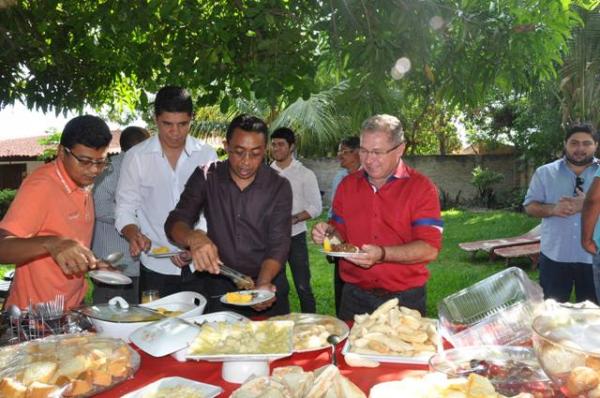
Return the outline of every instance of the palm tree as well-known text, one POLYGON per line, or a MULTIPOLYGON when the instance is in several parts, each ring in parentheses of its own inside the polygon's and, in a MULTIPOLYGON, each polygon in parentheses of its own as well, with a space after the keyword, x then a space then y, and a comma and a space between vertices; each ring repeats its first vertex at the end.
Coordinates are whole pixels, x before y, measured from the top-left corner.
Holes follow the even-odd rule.
POLYGON ((588 121, 597 126, 600 121, 600 10, 596 9, 592 11, 584 10, 580 12, 583 25, 574 31, 563 66, 560 71, 561 78, 560 87, 562 95, 562 118, 563 124, 568 124, 573 122, 588 121))

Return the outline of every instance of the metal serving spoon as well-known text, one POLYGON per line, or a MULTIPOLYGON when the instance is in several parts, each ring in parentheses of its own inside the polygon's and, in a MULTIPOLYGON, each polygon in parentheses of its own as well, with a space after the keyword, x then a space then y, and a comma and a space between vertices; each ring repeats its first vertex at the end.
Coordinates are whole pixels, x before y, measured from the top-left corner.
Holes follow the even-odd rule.
POLYGON ((116 264, 124 257, 124 253, 120 252, 114 252, 99 260, 102 262, 109 264, 112 268, 122 269, 126 268, 126 265, 120 264, 116 264))
POLYGON ((331 334, 327 337, 327 341, 331 346, 332 350, 331 357, 331 361, 334 366, 338 365, 336 356, 335 354, 336 346, 341 340, 340 336, 331 334))

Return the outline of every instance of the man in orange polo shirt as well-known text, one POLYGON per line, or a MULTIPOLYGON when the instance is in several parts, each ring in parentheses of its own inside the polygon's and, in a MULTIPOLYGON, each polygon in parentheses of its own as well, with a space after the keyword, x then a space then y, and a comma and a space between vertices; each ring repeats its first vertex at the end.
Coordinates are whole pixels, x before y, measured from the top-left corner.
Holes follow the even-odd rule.
POLYGON ((91 187, 95 179, 110 164, 107 155, 111 132, 105 122, 96 116, 86 115, 72 118, 64 128, 58 148, 57 159, 39 168, 24 180, 10 208, 0 223, 0 263, 16 263, 15 274, 6 305, 16 305, 24 309, 28 304, 53 300, 58 293, 65 296, 65 308, 69 309, 82 303, 87 287, 83 274, 98 265, 98 261, 89 249, 92 236, 94 220, 94 208, 91 187))

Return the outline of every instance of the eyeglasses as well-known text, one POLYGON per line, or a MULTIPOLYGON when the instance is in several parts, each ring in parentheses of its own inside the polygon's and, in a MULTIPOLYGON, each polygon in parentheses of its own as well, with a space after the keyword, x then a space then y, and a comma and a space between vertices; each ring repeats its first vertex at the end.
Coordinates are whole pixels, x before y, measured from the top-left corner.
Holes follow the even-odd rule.
POLYGON ((90 168, 93 166, 95 166, 102 170, 105 169, 111 165, 109 158, 101 160, 93 160, 80 157, 76 155, 68 148, 64 147, 65 152, 72 156, 73 158, 77 160, 80 165, 86 168, 90 168))
POLYGON ((354 152, 356 150, 354 149, 344 149, 342 150, 338 150, 337 153, 339 155, 343 155, 354 152))
POLYGON ((576 195, 578 194, 578 190, 583 190, 584 179, 585 178, 577 176, 579 177, 576 177, 575 182, 574 195, 576 195))
POLYGON ((397 144, 397 145, 388 150, 374 150, 370 151, 365 149, 366 148, 359 148, 359 155, 363 157, 365 157, 370 154, 377 158, 380 158, 388 154, 398 148, 401 144, 397 144))
POLYGON ((229 156, 235 157, 241 159, 248 157, 248 159, 253 160, 264 156, 264 152, 262 151, 257 152, 237 150, 232 150, 234 151, 229 151, 229 156))

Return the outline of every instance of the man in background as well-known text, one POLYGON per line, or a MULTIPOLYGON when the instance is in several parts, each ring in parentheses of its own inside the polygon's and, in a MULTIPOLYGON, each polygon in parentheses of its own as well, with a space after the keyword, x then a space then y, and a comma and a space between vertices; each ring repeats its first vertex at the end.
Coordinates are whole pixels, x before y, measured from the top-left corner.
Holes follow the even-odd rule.
POLYGON ((541 251, 539 261, 539 277, 545 298, 552 298, 560 302, 568 302, 574 286, 577 301, 596 300, 592 267, 592 254, 586 252, 582 246, 581 223, 581 212, 586 194, 598 169, 597 160, 594 156, 598 146, 598 134, 588 125, 575 125, 567 131, 564 143, 564 156, 557 160, 539 167, 533 175, 524 201, 525 211, 531 216, 541 218, 541 251))
MULTIPOLYGON (((140 288, 142 292, 146 290, 158 290, 161 297, 185 290, 202 291, 200 275, 192 274, 187 262, 181 254, 168 258, 154 257, 151 249, 159 249, 174 253, 178 251, 177 247, 170 243, 164 231, 164 224, 169 213, 176 205, 188 179, 195 169, 202 167, 217 159, 215 150, 189 134, 193 113, 193 106, 190 94, 181 87, 167 86, 158 91, 154 104, 155 118, 158 133, 127 152, 123 160, 116 195, 115 226, 129 243, 130 253, 133 257, 140 256, 140 288)), ((204 217, 199 217, 197 226, 201 229, 206 229, 204 217)))
POLYGON ((297 293, 299 298, 302 313, 316 313, 316 305, 310 282, 311 278, 307 244, 306 239, 306 221, 319 216, 322 211, 322 201, 317 179, 314 173, 293 157, 296 140, 294 132, 286 126, 275 130, 271 135, 271 149, 274 160, 270 166, 290 182, 293 196, 291 219, 292 223, 291 236, 291 245, 287 261, 289 263, 297 293))
POLYGON ((104 121, 96 116, 85 115, 73 118, 65 126, 61 135, 56 160, 39 167, 23 182, 7 213, 0 223, 0 263, 16 264, 15 274, 6 304, 25 308, 30 304, 54 301, 57 295, 64 295, 65 310, 81 305, 88 287, 83 274, 101 265, 89 248, 92 237, 94 221, 94 209, 91 187, 95 180, 110 164, 107 154, 111 136, 110 129, 104 121))
POLYGON ((125 255, 119 263, 127 267, 122 272, 131 278, 133 284, 127 285, 110 285, 94 280, 93 303, 105 303, 113 297, 120 296, 130 303, 136 304, 140 302, 139 281, 139 258, 132 258, 129 252, 129 243, 118 232, 115 228, 115 195, 123 158, 130 148, 146 139, 150 136, 146 129, 134 126, 126 127, 121 133, 120 138, 121 153, 111 158, 111 167, 98 177, 93 190, 95 209, 95 222, 92 249, 97 256, 104 258, 113 252, 120 252, 125 255))
POLYGON ((321 245, 326 235, 357 247, 363 252, 340 259, 340 273, 344 281, 339 316, 342 320, 352 320, 356 314, 370 313, 389 299, 398 298, 401 305, 426 313, 426 284, 430 274, 425 266, 436 258, 441 248, 441 231, 443 226, 437 189, 429 179, 406 165, 401 159, 405 148, 404 134, 399 119, 389 115, 376 115, 366 120, 361 127, 359 155, 362 169, 345 177, 336 191, 333 206, 333 214, 328 223, 317 223, 312 230, 313 241, 321 245))
MULTIPOLYGON (((331 218, 333 209, 333 203, 336 191, 338 186, 345 176, 354 172, 360 168, 360 159, 358 151, 360 146, 360 138, 356 136, 352 136, 342 139, 338 147, 337 158, 340 163, 340 169, 333 178, 331 192, 331 205, 328 211, 329 218, 331 218)), ((339 259, 328 256, 327 258, 330 263, 334 263, 334 298, 336 311, 336 315, 339 315, 339 311, 343 286, 343 282, 339 273, 339 259)))

